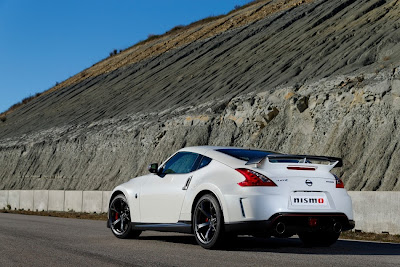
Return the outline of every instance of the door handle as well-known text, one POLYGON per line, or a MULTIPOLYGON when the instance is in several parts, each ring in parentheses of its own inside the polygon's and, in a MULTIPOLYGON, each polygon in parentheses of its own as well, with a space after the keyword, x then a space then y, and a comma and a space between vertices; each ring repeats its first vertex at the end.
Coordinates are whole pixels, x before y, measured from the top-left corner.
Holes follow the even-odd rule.
POLYGON ((182 189, 183 190, 187 190, 191 181, 192 177, 191 175, 187 180, 185 184, 182 189))

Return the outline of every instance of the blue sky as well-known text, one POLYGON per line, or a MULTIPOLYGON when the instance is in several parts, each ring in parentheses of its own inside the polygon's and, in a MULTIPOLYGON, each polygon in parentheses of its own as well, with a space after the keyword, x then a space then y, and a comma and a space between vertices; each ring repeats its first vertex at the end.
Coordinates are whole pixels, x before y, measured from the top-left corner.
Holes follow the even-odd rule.
POLYGON ((124 49, 131 46, 139 41, 146 39, 149 34, 161 34, 177 25, 185 25, 211 15, 218 15, 227 13, 237 5, 243 5, 251 0, 203 0, 199 1, 189 0, 155 1, 129 0, 5 0, 0 0, 0 113, 24 98, 46 90, 108 56, 113 49, 124 49))

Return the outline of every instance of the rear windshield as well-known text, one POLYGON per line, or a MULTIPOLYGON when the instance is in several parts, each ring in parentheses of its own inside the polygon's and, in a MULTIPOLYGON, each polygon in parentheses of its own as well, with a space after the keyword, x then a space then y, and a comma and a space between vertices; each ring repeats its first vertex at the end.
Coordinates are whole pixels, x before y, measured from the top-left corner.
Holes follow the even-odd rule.
POLYGON ((247 161, 254 159, 262 158, 272 154, 279 154, 279 153, 268 151, 257 150, 241 149, 219 149, 216 151, 229 155, 238 159, 244 160, 247 161))

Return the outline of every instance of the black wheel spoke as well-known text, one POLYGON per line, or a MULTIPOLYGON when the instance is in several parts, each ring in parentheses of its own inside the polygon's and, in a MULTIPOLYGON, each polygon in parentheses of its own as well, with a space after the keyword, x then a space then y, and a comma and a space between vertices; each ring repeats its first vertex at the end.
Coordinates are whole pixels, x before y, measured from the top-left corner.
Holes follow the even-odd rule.
POLYGON ((198 231, 199 230, 205 227, 208 227, 210 224, 210 222, 204 222, 206 223, 202 223, 198 225, 197 226, 198 231))
POLYGON ((211 214, 205 211, 204 206, 205 206, 204 204, 204 200, 201 204, 200 208, 199 206, 199 212, 200 210, 202 214, 203 213, 207 218, 211 218, 211 214))
POLYGON ((112 222, 113 227, 114 226, 122 220, 119 218, 118 219, 112 222))
POLYGON ((209 228, 208 229, 205 235, 205 241, 210 241, 210 239, 209 235, 211 231, 211 227, 209 228))
POLYGON ((207 218, 211 218, 211 215, 205 211, 201 208, 199 208, 199 211, 204 214, 207 218))
POLYGON ((216 216, 216 213, 213 205, 212 204, 211 202, 210 204, 210 217, 212 218, 216 216))

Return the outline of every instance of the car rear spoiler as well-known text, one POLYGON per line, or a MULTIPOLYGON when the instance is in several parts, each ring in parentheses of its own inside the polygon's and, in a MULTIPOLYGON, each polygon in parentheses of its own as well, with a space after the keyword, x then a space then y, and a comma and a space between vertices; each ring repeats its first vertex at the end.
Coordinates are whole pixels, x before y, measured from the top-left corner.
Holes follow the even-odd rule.
POLYGON ((257 164, 261 163, 264 159, 268 158, 268 161, 273 160, 278 160, 282 161, 286 160, 290 162, 290 160, 298 160, 297 164, 298 163, 309 163, 308 160, 324 161, 328 162, 335 167, 341 167, 343 166, 343 162, 341 158, 335 157, 325 156, 303 155, 278 154, 272 154, 265 157, 259 158, 254 158, 249 160, 246 164, 246 165, 257 164))

